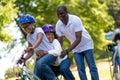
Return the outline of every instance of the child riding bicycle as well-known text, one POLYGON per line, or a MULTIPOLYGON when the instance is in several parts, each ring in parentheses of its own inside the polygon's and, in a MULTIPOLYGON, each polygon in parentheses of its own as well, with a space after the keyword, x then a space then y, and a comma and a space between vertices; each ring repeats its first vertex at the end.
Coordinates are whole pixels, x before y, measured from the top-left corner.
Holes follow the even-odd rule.
MULTIPOLYGON (((34 17, 29 14, 27 14, 22 16, 21 16, 19 20, 19 24, 23 31, 27 33, 27 39, 28 45, 27 52, 28 52, 26 56, 21 60, 20 58, 19 62, 21 63, 25 60, 27 60, 33 55, 34 51, 36 52, 40 50, 43 50, 48 51, 53 49, 52 45, 49 42, 46 36, 43 31, 39 26, 39 28, 35 28, 34 25, 36 21, 34 17)), ((37 56, 34 68, 34 72, 40 79, 44 80, 48 79, 46 80, 56 80, 56 77, 54 73, 50 67, 49 65, 52 65, 56 60, 57 56, 50 54, 45 54, 44 56, 38 57, 37 56)))
POLYGON ((54 55, 58 56, 56 61, 54 65, 51 67, 54 68, 54 66, 59 66, 60 73, 63 75, 66 80, 75 80, 75 79, 71 71, 70 70, 70 60, 67 55, 63 58, 60 58, 61 53, 62 49, 60 44, 58 40, 55 38, 57 37, 55 31, 55 27, 54 26, 50 24, 47 24, 42 27, 42 28, 47 37, 49 41, 52 45, 54 48, 53 50, 46 51, 40 50, 37 54, 37 55, 42 56, 45 54, 49 53, 50 55, 50 53, 54 55))

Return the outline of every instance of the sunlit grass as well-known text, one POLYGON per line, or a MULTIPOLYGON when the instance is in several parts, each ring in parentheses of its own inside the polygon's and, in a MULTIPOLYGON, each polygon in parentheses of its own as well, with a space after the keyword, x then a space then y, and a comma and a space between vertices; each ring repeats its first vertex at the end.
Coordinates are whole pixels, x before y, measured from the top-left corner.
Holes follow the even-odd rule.
MULTIPOLYGON (((97 65, 96 63, 98 69, 99 75, 100 80, 112 80, 111 75, 110 69, 111 63, 107 62, 108 61, 104 61, 100 62, 102 61, 97 61, 97 65)), ((72 65, 71 68, 73 74, 75 78, 75 80, 80 80, 78 74, 77 70, 76 65, 72 65)), ((89 74, 89 69, 86 65, 86 71, 88 79, 89 80, 91 80, 90 73, 89 74)), ((7 80, 15 80, 15 78, 10 78, 12 79, 4 79, 7 80)))
MULTIPOLYGON (((99 76, 100 80, 112 80, 111 75, 110 66, 112 65, 108 63, 110 62, 97 62, 97 66, 99 74, 99 76)), ((71 69, 76 79, 76 80, 80 80, 78 75, 77 68, 74 66, 72 66, 72 69, 71 69)), ((86 71, 88 80, 91 80, 90 73, 89 74, 89 69, 90 68, 86 67, 86 71)))

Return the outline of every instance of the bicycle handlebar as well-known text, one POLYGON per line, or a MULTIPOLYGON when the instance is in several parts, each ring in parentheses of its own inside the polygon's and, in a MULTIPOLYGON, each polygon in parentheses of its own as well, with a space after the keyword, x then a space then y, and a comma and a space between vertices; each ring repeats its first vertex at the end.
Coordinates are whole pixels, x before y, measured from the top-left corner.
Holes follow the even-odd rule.
POLYGON ((25 61, 24 55, 28 52, 25 50, 24 51, 20 58, 17 62, 17 64, 20 64, 25 63, 26 59, 25 61))
POLYGON ((118 28, 116 29, 113 31, 112 31, 105 33, 105 39, 107 40, 111 40, 115 42, 118 40, 120 40, 120 29, 118 28))
POLYGON ((27 52, 27 50, 24 50, 23 55, 22 53, 21 58, 24 58, 24 56, 27 52))

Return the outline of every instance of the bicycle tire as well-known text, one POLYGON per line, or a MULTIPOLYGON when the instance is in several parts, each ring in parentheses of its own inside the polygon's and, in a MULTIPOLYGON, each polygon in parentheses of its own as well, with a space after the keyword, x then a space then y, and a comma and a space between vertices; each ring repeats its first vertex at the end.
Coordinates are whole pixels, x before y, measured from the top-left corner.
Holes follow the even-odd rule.
POLYGON ((118 53, 118 51, 115 51, 113 57, 112 64, 113 62, 113 73, 112 80, 120 80, 119 78, 119 74, 118 71, 119 73, 118 69, 119 71, 118 66, 116 61, 116 57, 118 53))

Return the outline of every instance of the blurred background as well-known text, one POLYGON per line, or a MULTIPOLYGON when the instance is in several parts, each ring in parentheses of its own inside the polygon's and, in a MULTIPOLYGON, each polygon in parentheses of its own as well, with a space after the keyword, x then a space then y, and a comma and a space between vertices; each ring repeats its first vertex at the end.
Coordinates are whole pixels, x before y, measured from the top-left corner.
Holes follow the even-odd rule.
MULTIPOLYGON (((27 47, 26 40, 26 34, 19 28, 18 21, 19 17, 24 14, 29 14, 33 15, 36 19, 36 27, 40 27, 44 25, 45 24, 51 24, 55 26, 56 23, 58 19, 56 14, 56 10, 57 6, 62 5, 63 5, 67 6, 68 10, 69 13, 74 14, 80 17, 83 23, 84 27, 88 30, 94 41, 95 53, 95 58, 97 63, 107 61, 108 57, 108 55, 106 51, 106 46, 110 41, 105 40, 105 38, 104 36, 106 32, 112 31, 115 29, 120 27, 120 0, 0 0, 0 66, 0 79, 9 79, 15 77, 15 74, 10 74, 13 73, 13 66, 15 62, 19 57, 23 50, 27 47)), ((66 49, 70 44, 66 38, 65 37, 64 48, 62 49, 66 49)), ((75 66, 75 63, 72 54, 70 54, 69 57, 71 58, 72 66, 76 67, 75 66)), ((33 64, 35 63, 29 63, 32 61, 28 61, 28 64, 32 71, 34 65, 33 64)), ((102 79, 101 77, 101 80, 108 80, 106 79, 102 79)), ((99 73, 100 75, 104 73, 99 73)), ((34 58, 30 59, 32 60, 33 59, 34 61, 34 58)))

